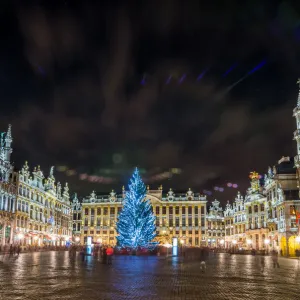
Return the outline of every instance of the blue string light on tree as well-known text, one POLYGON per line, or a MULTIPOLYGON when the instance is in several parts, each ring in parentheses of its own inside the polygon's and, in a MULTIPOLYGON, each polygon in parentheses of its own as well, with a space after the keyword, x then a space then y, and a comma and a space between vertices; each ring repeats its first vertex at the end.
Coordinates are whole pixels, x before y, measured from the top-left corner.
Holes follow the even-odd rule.
POLYGON ((137 168, 136 168, 130 180, 129 189, 126 193, 124 201, 124 205, 118 219, 116 229, 118 233, 117 240, 119 246, 124 248, 128 247, 135 250, 139 248, 149 248, 151 245, 151 241, 155 238, 156 234, 155 217, 153 213, 152 206, 149 200, 145 200, 147 190, 145 185, 140 176, 137 168))

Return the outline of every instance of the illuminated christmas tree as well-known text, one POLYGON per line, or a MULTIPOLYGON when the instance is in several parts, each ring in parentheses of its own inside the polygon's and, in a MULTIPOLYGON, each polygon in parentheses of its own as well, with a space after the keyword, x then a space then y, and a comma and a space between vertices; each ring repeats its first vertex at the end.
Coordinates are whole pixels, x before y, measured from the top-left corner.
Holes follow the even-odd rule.
POLYGON ((140 247, 149 247, 149 243, 154 239, 156 235, 155 218, 150 201, 146 199, 146 187, 141 178, 138 169, 136 168, 130 180, 129 189, 126 193, 124 201, 124 205, 118 219, 117 226, 118 238, 117 236, 118 245, 122 247, 128 247, 132 249, 136 249, 140 247))

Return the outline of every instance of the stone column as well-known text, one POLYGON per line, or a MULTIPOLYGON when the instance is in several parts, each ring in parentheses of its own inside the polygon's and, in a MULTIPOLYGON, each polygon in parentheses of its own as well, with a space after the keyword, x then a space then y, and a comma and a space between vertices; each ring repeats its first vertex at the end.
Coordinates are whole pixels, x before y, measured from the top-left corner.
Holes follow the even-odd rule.
POLYGON ((5 244, 5 238, 6 226, 6 222, 4 221, 2 228, 2 240, 1 243, 3 247, 5 244))
POLYGON ((192 246, 195 246, 195 225, 196 227, 195 220, 195 212, 194 214, 195 207, 194 205, 190 206, 192 207, 192 217, 191 215, 192 221, 192 246))
POLYGON ((263 226, 263 224, 261 224, 261 204, 256 205, 258 206, 258 228, 264 227, 263 226))

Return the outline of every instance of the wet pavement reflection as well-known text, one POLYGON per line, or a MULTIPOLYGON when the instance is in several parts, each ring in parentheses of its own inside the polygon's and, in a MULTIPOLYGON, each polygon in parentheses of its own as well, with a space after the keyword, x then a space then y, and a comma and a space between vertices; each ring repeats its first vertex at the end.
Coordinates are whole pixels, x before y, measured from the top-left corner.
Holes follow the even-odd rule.
POLYGON ((82 262, 79 256, 74 260, 70 260, 68 252, 52 252, 23 253, 17 258, 6 257, 0 264, 0 299, 7 300, 30 299, 34 300, 41 299, 58 299, 62 300, 67 299, 77 300, 88 299, 210 299, 273 299, 299 299, 300 269, 300 262, 292 259, 279 259, 280 268, 274 269, 270 257, 265 257, 265 269, 261 269, 259 256, 255 256, 219 254, 208 259, 206 273, 201 273, 199 261, 182 260, 178 258, 127 256, 114 257, 112 266, 103 265, 100 260, 92 257, 87 257, 86 261, 82 262))

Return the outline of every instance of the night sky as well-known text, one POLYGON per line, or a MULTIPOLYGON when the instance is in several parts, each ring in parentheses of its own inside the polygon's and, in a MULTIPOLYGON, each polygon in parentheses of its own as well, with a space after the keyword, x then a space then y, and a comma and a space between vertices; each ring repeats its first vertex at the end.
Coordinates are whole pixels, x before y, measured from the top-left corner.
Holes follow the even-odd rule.
POLYGON ((225 192, 214 192, 213 197, 224 201, 233 197, 238 190, 226 188, 226 182, 237 183, 242 194, 249 185, 249 171, 266 172, 269 165, 273 165, 284 155, 295 156, 297 144, 292 140, 295 127, 292 111, 297 101, 298 89, 296 82, 300 71, 300 15, 297 11, 296 1, 201 1, 148 1, 99 1, 93 4, 87 2, 59 1, 55 7, 51 1, 38 1, 32 6, 12 5, 10 0, 1 6, 1 34, 2 38, 0 72, 1 109, 0 130, 6 130, 8 123, 12 124, 14 151, 11 158, 19 169, 27 159, 31 167, 40 164, 47 176, 50 165, 65 166, 70 170, 76 171, 76 175, 56 171, 58 180, 69 181, 71 190, 84 197, 94 189, 99 192, 109 191, 113 188, 118 191, 125 185, 134 166, 142 168, 144 178, 149 181, 154 190, 162 183, 165 190, 171 187, 176 191, 186 191, 190 186, 195 192, 212 191, 215 186, 224 187, 225 192), (109 178, 112 183, 91 183, 78 177, 81 173, 109 178), (181 172, 163 180, 156 180, 153 176, 169 171, 172 168, 180 168, 181 172))

